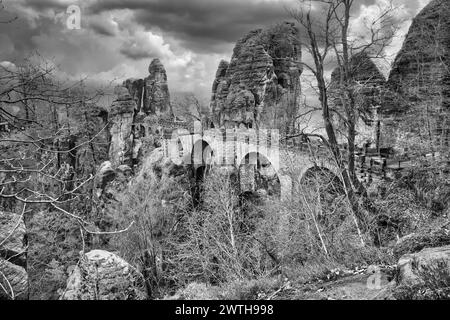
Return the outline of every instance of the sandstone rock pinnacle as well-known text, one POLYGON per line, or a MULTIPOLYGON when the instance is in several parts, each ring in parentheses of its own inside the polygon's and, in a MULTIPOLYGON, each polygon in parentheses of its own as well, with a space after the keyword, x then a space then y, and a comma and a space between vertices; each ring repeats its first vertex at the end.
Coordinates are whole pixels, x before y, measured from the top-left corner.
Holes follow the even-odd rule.
POLYGON ((265 30, 259 29, 250 32, 239 40, 235 45, 230 63, 224 61, 220 62, 212 88, 211 107, 215 127, 244 127, 248 128, 265 127, 276 127, 288 118, 296 114, 298 105, 298 99, 300 95, 300 77, 302 70, 301 61, 301 51, 297 28, 291 23, 285 22, 271 27, 265 30))

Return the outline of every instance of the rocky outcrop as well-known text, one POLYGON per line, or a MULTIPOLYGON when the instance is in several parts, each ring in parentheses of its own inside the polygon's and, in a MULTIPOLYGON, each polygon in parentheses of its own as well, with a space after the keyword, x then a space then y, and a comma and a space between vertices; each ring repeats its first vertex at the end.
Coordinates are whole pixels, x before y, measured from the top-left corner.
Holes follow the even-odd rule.
POLYGON ((448 0, 432 0, 414 19, 401 49, 395 59, 388 81, 388 86, 394 94, 387 100, 383 109, 384 116, 403 119, 409 115, 412 121, 416 119, 418 125, 412 125, 416 134, 428 135, 430 130, 440 135, 443 130, 448 130, 448 124, 443 123, 443 113, 448 115, 450 111, 450 80, 449 65, 450 43, 450 4, 448 0), (425 113, 428 118, 431 128, 423 125, 425 113))
POLYGON ((133 167, 141 156, 140 150, 144 143, 142 139, 146 133, 142 127, 135 128, 133 124, 142 122, 146 119, 154 119, 170 121, 173 117, 167 81, 167 77, 165 69, 159 59, 154 59, 149 66, 149 76, 144 79, 128 79, 120 86, 115 89, 116 99, 113 103, 109 115, 109 119, 111 122, 110 132, 111 140, 109 152, 109 159, 113 167, 115 168, 123 164, 133 167))
POLYGON ((28 275, 25 268, 12 263, 6 260, 0 259, 0 271, 2 274, 2 278, 0 281, 2 287, 0 290, 0 300, 5 299, 15 299, 13 300, 21 299, 19 300, 27 299, 28 295, 28 275))
POLYGON ((109 161, 105 161, 99 166, 95 180, 94 200, 96 204, 94 211, 99 215, 103 217, 107 216, 107 212, 113 209, 114 205, 121 202, 122 195, 128 184, 133 173, 142 163, 142 159, 156 148, 160 146, 159 142, 163 131, 161 127, 162 122, 173 123, 173 119, 168 88, 166 71, 159 59, 154 59, 149 66, 149 76, 144 79, 129 79, 115 89, 116 99, 112 104, 108 119, 110 123, 110 134, 109 161))
POLYGON ((214 126, 230 128, 237 127, 253 128, 258 127, 274 127, 277 123, 290 118, 296 113, 297 103, 300 95, 301 53, 300 43, 298 39, 298 31, 293 23, 286 22, 264 30, 260 29, 252 31, 238 41, 234 49, 230 63, 222 61, 219 65, 212 89, 211 108, 213 115, 214 126))
POLYGON ((136 104, 136 114, 140 113, 143 115, 156 115, 159 117, 171 119, 173 117, 173 113, 170 101, 170 96, 168 86, 166 70, 160 60, 156 58, 151 61, 148 69, 149 75, 144 79, 137 79, 131 78, 124 81, 122 86, 127 89, 129 94, 136 104))
POLYGON ((26 265, 26 250, 25 239, 26 231, 23 219, 20 215, 12 213, 0 212, 0 271, 4 276, 0 277, 0 282, 1 286, 0 291, 0 299, 4 298, 11 299, 26 299, 28 294, 28 276, 25 269, 26 265), (5 288, 7 292, 6 292, 1 288, 5 288))
POLYGON ((93 250, 85 254, 81 254, 80 260, 79 264, 72 269, 69 276, 66 289, 62 293, 60 299, 63 300, 142 300, 146 298, 146 294, 144 288, 142 275, 134 268, 124 260, 116 255, 107 251, 101 250, 93 250))

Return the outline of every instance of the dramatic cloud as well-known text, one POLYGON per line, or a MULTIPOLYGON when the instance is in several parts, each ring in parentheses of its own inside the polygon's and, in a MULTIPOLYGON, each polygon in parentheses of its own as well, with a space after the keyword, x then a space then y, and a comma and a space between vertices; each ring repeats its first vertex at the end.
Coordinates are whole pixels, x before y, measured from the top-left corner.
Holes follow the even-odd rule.
MULTIPOLYGON (((159 57, 166 67, 171 92, 195 92, 207 101, 217 66, 221 59, 230 59, 234 43, 248 31, 285 20, 292 20, 288 12, 289 8, 298 7, 298 0, 108 0, 4 0, 5 10, 0 12, 0 21, 5 21, 17 17, 14 22, 0 25, 0 62, 7 61, 17 64, 35 50, 45 57, 54 61, 61 69, 61 75, 70 78, 88 77, 98 82, 108 82, 116 79, 120 82, 129 77, 145 77, 151 59, 159 57), (77 4, 81 9, 81 30, 70 30, 66 28, 67 6, 77 4)), ((354 29, 360 29, 364 21, 375 15, 378 7, 387 0, 355 0, 353 11, 354 29)), ((429 0, 395 0, 401 7, 398 19, 410 20, 429 0)), ((396 55, 410 22, 405 22, 401 27, 388 51, 392 55, 396 55)), ((310 95, 309 91, 305 88, 305 94, 310 95)), ((327 72, 331 72, 331 63, 327 72)))
POLYGON ((203 51, 208 52, 212 51, 219 52, 226 43, 234 42, 246 32, 253 29, 282 20, 289 19, 289 15, 282 1, 234 0, 225 1, 221 0, 194 0, 188 1, 164 0, 152 1, 99 1, 91 7, 96 12, 127 7, 132 8, 135 14, 135 21, 151 30, 162 30, 169 36, 177 39, 182 42, 182 45, 196 52, 203 51))

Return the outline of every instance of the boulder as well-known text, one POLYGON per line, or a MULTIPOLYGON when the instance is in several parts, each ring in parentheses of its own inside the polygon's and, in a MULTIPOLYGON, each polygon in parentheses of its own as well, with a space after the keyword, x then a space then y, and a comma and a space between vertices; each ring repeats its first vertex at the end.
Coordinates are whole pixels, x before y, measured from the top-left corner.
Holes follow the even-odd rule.
POLYGON ((7 293, 0 287, 0 298, 12 298, 17 299, 26 298, 28 294, 28 276, 25 269, 26 265, 26 247, 25 242, 26 230, 23 218, 19 215, 14 213, 0 212, 0 271, 4 276, 0 276, 0 283, 7 291, 7 293))
POLYGON ((444 268, 447 268, 447 274, 450 274, 450 245, 432 248, 427 248, 415 253, 403 255, 399 260, 397 265, 398 271, 398 275, 397 279, 399 284, 406 284, 410 285, 419 283, 423 280, 420 274, 420 272, 430 268, 436 268, 440 262, 439 269, 444 263, 444 268))
POLYGON ((102 250, 93 250, 85 254, 81 253, 80 261, 78 265, 73 268, 67 282, 67 286, 60 296, 60 300, 142 300, 147 298, 144 286, 143 277, 136 269, 121 258, 110 252, 102 250))
POLYGON ((104 188, 108 182, 113 181, 116 174, 116 173, 110 161, 104 161, 100 166, 96 175, 95 180, 96 180, 95 184, 97 188, 104 188))
POLYGON ((28 295, 28 275, 24 267, 19 266, 1 258, 0 259, 0 271, 2 275, 0 279, 0 300, 5 299, 27 299, 28 295), (6 292, 2 289, 5 288, 6 292))
POLYGON ((0 258, 8 259, 13 262, 19 265, 25 266, 25 251, 26 247, 24 242, 26 231, 25 225, 23 219, 20 215, 14 213, 0 212, 0 258))

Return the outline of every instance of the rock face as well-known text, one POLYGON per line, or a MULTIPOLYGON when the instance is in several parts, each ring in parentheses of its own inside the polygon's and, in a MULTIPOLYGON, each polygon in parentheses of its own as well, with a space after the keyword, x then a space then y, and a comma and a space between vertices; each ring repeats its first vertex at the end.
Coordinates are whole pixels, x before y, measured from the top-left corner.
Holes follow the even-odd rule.
POLYGON ((93 250, 81 256, 80 263, 72 271, 68 279, 66 290, 62 294, 60 300, 142 300, 146 298, 146 294, 143 285, 143 279, 141 274, 125 261, 116 255, 112 253, 102 250, 93 250))
POLYGON ((238 41, 234 49, 230 64, 223 60, 219 65, 212 89, 211 108, 213 115, 213 123, 215 127, 224 127, 228 128, 241 127, 249 128, 264 127, 274 127, 296 114, 300 90, 300 76, 302 71, 301 62, 301 49, 297 30, 293 23, 286 22, 264 30, 259 29, 252 31, 238 41))
POLYGON ((28 276, 25 269, 26 265, 26 252, 25 237, 26 231, 24 222, 22 216, 12 213, 0 212, 0 272, 8 279, 7 283, 2 276, 0 279, 0 284, 9 291, 7 294, 0 288, 0 299, 4 298, 9 299, 26 299, 28 294, 28 276))
POLYGON ((125 86, 129 92, 129 93, 134 100, 136 104, 137 108, 137 112, 141 111, 142 104, 144 97, 144 80, 142 79, 127 79, 123 84, 124 88, 125 86))
POLYGON ((117 99, 113 103, 109 117, 112 124, 110 129, 111 139, 109 153, 109 158, 113 166, 117 166, 121 164, 131 164, 133 145, 132 127, 136 105, 136 104, 125 87, 118 87, 116 90, 117 99))
POLYGON ((427 135, 431 131, 437 135, 441 134, 448 135, 450 130, 443 120, 445 113, 448 117, 450 110, 450 82, 449 67, 450 41, 450 2, 446 0, 433 0, 414 18, 402 47, 395 60, 388 81, 388 86, 395 95, 388 100, 383 109, 383 114, 396 118, 409 116, 412 120, 417 119, 420 125, 415 126, 415 134, 420 135, 427 135), (425 115, 431 120, 429 129, 424 124, 425 115))
POLYGON ((446 264, 447 271, 450 270, 450 246, 442 246, 444 247, 426 248, 419 252, 411 254, 407 254, 401 257, 398 262, 398 279, 399 283, 408 284, 413 284, 418 283, 422 280, 420 276, 420 271, 434 266, 438 263, 442 263, 446 264))

